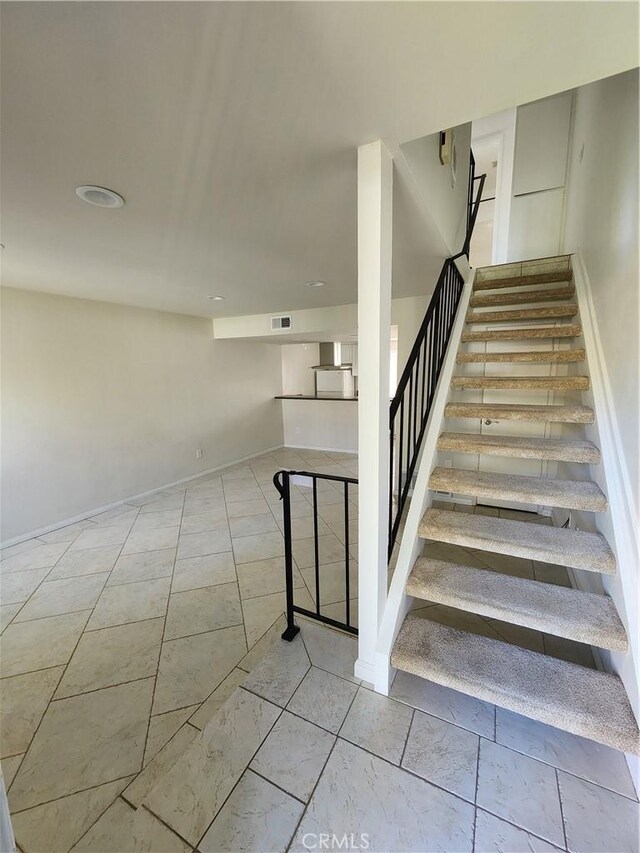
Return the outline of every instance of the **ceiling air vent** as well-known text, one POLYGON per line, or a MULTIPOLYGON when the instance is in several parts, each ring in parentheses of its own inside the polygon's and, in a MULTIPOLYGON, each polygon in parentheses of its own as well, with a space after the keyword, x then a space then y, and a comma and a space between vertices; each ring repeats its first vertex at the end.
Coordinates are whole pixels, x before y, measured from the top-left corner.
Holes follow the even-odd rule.
POLYGON ((271 330, 274 331, 287 330, 292 328, 292 319, 290 314, 286 316, 271 317, 271 330))

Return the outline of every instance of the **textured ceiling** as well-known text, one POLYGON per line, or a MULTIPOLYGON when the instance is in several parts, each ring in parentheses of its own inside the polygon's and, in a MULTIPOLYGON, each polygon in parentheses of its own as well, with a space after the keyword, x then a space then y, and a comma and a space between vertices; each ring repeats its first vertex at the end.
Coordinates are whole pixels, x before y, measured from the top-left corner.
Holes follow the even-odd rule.
MULTIPOLYGON (((382 136, 392 146, 480 116, 625 70, 637 63, 637 7, 636 3, 560 2, 452 2, 376 3, 2 2, 2 32, 2 278, 5 285, 208 316, 233 315, 352 303, 356 294, 356 147, 382 136), (121 211, 83 205, 74 195, 75 186, 89 183, 112 187, 127 199, 121 211), (326 279, 327 287, 310 290, 304 281, 326 279), (209 294, 225 294, 224 303, 206 301, 209 294)), ((414 226, 408 193, 398 186, 394 296, 417 293, 439 248, 437 240, 414 226)))

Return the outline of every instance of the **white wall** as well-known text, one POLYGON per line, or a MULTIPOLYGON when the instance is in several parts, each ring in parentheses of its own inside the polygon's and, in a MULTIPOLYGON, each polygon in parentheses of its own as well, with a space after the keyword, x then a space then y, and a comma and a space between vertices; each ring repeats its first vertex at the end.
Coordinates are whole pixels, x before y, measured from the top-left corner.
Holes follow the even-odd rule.
POLYGON ((358 403, 354 400, 335 401, 329 400, 282 400, 282 406, 284 429, 284 444, 289 447, 301 447, 357 453, 358 447, 358 403))
POLYGON ((2 298, 2 541, 10 539, 131 496, 283 443, 281 404, 273 399, 281 390, 282 377, 279 347, 262 344, 212 341, 210 320, 98 302, 5 289, 2 298), (203 459, 195 459, 198 446, 203 450, 203 459))
POLYGON ((471 123, 454 127, 457 153, 457 164, 455 186, 451 185, 451 170, 449 165, 441 165, 439 157, 439 134, 436 133, 401 145, 401 150, 407 161, 424 199, 451 254, 455 254, 461 250, 466 228, 467 193, 468 187, 469 154, 471 142, 471 123))
POLYGON ((518 107, 517 114, 513 179, 513 195, 510 214, 508 261, 514 261, 559 255, 561 250, 562 221, 573 92, 566 92, 555 96, 518 107))
POLYGON ((566 209, 564 248, 566 252, 581 251, 591 285, 596 318, 627 466, 637 507, 639 502, 638 422, 639 402, 638 363, 639 270, 638 262, 638 69, 579 88, 576 94, 566 209))
POLYGON ((280 346, 282 363, 282 394, 315 394, 314 372, 311 367, 319 363, 319 345, 315 343, 306 343, 280 346))

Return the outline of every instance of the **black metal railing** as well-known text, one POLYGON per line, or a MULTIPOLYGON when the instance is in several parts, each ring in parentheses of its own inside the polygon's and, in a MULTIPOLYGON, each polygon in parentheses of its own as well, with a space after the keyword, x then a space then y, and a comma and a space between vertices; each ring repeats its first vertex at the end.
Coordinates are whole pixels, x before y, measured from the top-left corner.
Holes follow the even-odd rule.
POLYGON ((415 471, 432 403, 464 284, 464 280, 454 261, 464 256, 468 257, 471 240, 477 217, 486 175, 475 176, 475 162, 471 153, 469 176, 467 227, 463 248, 458 254, 445 260, 429 305, 390 405, 390 455, 388 556, 391 557, 415 471))
MULTIPOLYGON (((286 597, 286 608, 287 626, 281 638, 291 641, 300 630, 294 620, 294 612, 357 635, 358 631, 352 624, 350 571, 352 559, 349 548, 351 517, 351 506, 349 487, 358 483, 358 479, 306 471, 279 470, 273 477, 273 482, 280 495, 283 511, 283 528, 285 555, 286 597), (344 565, 344 603, 345 617, 344 622, 327 616, 322 612, 322 557, 319 536, 319 498, 318 481, 328 481, 341 499, 329 505, 334 506, 342 503, 344 556, 342 561, 344 565), (292 534, 291 499, 291 483, 293 477, 298 488, 310 488, 310 493, 313 524, 313 582, 308 590, 315 602, 315 611, 304 608, 296 604, 293 578, 295 541, 292 534)), ((338 562, 332 553, 330 560, 332 567, 338 562)), ((332 606, 342 601, 331 601, 332 606)))

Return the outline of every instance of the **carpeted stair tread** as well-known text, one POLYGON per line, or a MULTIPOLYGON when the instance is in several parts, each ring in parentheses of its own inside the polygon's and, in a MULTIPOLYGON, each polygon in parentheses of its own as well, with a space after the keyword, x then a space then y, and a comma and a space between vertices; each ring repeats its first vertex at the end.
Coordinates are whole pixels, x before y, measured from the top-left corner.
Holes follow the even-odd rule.
POLYGON ((391 663, 396 668, 459 691, 539 721, 627 752, 639 753, 639 737, 638 728, 622 683, 617 676, 564 661, 500 641, 450 628, 409 613, 400 629, 391 657, 391 663))
POLYGON ((616 572, 615 557, 604 536, 600 534, 511 520, 436 509, 432 507, 425 512, 420 524, 419 535, 423 538, 480 550, 597 572, 611 574, 616 572))
POLYGON ((569 349, 567 350, 529 351, 507 352, 458 352, 457 357, 457 363, 486 363, 490 362, 537 363, 564 363, 584 361, 586 356, 584 349, 569 349))
POLYGON ((551 288, 544 290, 531 290, 508 292, 501 292, 494 294, 478 294, 472 296, 469 303, 471 307, 484 307, 496 305, 501 305, 546 302, 559 300, 570 299, 576 294, 573 285, 569 287, 551 288))
POLYGON ((607 500, 597 483, 587 480, 577 480, 555 479, 515 474, 494 473, 453 468, 434 468, 429 481, 429 488, 433 490, 490 499, 595 512, 605 512, 607 508, 607 500))
POLYGON ((466 317, 467 324, 475 324, 497 322, 525 321, 543 319, 553 319, 573 317, 578 313, 577 305, 572 303, 564 305, 499 311, 471 312, 466 317))
POLYGON ((589 376, 470 376, 463 375, 452 377, 451 384, 453 388, 460 389, 536 390, 553 390, 557 391, 570 390, 588 390, 590 383, 589 376))
POLYGON ((572 406, 516 404, 458 403, 453 401, 445 406, 445 417, 458 418, 534 421, 589 424, 594 423, 595 418, 593 410, 589 407, 576 405, 572 406))
POLYGON ((585 440, 571 440, 509 436, 456 433, 445 432, 440 435, 437 446, 439 450, 520 458, 529 458, 595 464, 599 463, 601 458, 599 449, 592 442, 585 440))
POLYGON ((583 592, 575 589, 428 558, 418 558, 407 581, 406 592, 416 598, 449 606, 472 613, 606 649, 626 652, 628 648, 627 635, 610 596, 583 592))
POLYGON ((532 286, 559 282, 570 281, 572 277, 572 271, 568 269, 553 272, 497 278, 485 278, 475 281, 473 290, 478 291, 525 286, 532 286))
POLYGON ((512 329, 491 329, 477 332, 463 331, 461 341, 470 343, 475 342, 523 340, 535 340, 560 338, 579 337, 583 331, 579 324, 566 324, 562 325, 535 327, 520 327, 512 329))

